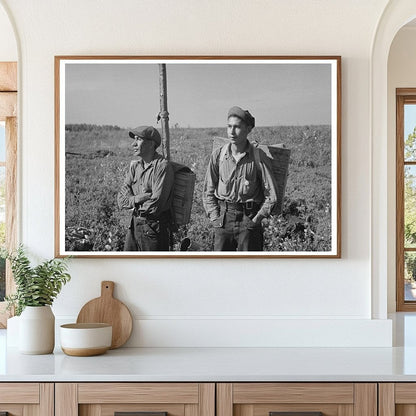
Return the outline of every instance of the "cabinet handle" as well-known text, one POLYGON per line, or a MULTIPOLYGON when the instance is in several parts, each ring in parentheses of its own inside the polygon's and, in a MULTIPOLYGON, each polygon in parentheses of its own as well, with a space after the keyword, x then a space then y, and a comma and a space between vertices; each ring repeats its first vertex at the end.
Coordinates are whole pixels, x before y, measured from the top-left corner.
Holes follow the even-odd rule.
POLYGON ((323 416, 322 412, 306 412, 292 411, 294 412, 288 411, 290 412, 269 412, 269 416, 323 416))
MULTIPOLYGON (((168 412, 160 412, 142 411, 139 411, 135 412, 116 412, 115 411, 114 416, 167 416, 168 412)), ((0 416, 2 416, 1 413, 0 416)))

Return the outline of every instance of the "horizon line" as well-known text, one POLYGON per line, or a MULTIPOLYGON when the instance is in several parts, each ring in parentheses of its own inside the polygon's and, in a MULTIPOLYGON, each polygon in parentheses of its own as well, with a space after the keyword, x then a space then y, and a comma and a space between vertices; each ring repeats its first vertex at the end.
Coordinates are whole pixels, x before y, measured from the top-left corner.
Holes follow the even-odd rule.
MULTIPOLYGON (((322 126, 331 126, 331 123, 319 123, 315 124, 312 123, 308 124, 283 124, 267 125, 263 125, 255 126, 254 129, 257 128, 284 127, 289 127, 322 126)), ((114 124, 102 124, 88 123, 82 122, 80 123, 66 123, 65 126, 74 125, 78 126, 79 125, 93 126, 102 127, 110 127, 117 128, 121 130, 133 130, 138 127, 122 127, 118 125, 114 124)), ((226 129, 226 126, 181 126, 175 127, 169 126, 169 130, 182 129, 226 129)), ((152 126, 160 131, 161 127, 149 124, 149 126, 152 126)))

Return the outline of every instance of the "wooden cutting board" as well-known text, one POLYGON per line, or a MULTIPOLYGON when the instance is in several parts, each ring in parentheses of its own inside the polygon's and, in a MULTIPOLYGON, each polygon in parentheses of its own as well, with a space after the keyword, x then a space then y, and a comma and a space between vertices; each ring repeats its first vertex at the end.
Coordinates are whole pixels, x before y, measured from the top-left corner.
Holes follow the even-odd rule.
POLYGON ((120 301, 113 297, 113 293, 115 284, 111 281, 103 281, 101 284, 101 296, 90 301, 85 304, 80 311, 77 318, 77 323, 107 323, 112 325, 112 340, 111 349, 117 348, 121 346, 127 341, 131 334, 132 330, 132 317, 127 307, 120 301))

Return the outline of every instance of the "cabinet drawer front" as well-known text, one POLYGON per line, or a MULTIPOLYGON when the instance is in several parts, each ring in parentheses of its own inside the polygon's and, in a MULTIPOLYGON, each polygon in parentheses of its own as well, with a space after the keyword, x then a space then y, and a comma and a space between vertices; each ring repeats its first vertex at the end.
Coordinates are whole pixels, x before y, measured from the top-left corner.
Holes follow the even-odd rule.
POLYGON ((308 416, 324 416, 339 416, 341 407, 347 407, 352 405, 326 404, 319 403, 313 404, 301 404, 297 403, 287 404, 276 404, 260 405, 234 405, 234 409, 233 416, 308 416))
POLYGON ((162 383, 113 383, 109 384, 101 383, 80 383, 78 386, 78 403, 82 404, 95 403, 190 403, 199 403, 199 389, 197 383, 162 383))
POLYGON ((84 415, 115 416, 116 413, 125 413, 132 414, 140 412, 146 412, 151 411, 155 412, 162 411, 167 412, 168 416, 185 416, 184 405, 177 404, 173 405, 169 404, 157 405, 133 404, 123 404, 83 404, 79 406, 79 415, 84 415))
POLYGON ((233 386, 233 402, 242 404, 269 403, 326 403, 349 404, 354 403, 354 389, 353 384, 349 383, 235 383, 233 386))
POLYGON ((40 399, 39 387, 39 383, 0 383, 0 403, 11 403, 34 404, 38 404, 40 399))
POLYGON ((400 404, 415 404, 416 402, 416 383, 396 383, 395 386, 395 403, 400 404))

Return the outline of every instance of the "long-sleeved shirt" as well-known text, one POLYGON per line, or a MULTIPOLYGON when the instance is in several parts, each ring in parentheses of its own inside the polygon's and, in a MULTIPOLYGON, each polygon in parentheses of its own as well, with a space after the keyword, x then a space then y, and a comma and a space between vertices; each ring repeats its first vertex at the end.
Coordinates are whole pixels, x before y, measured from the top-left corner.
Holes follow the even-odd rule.
POLYGON ((264 152, 259 149, 259 168, 255 160, 253 145, 250 142, 248 150, 242 158, 237 162, 232 155, 231 150, 231 144, 229 144, 221 162, 220 157, 222 148, 215 149, 212 154, 210 159, 205 178, 203 197, 203 202, 205 210, 211 220, 219 217, 220 213, 219 200, 230 202, 234 202, 243 203, 252 201, 260 205, 259 214, 264 217, 268 217, 277 201, 277 195, 278 189, 274 178, 272 174, 272 169, 270 160, 264 152))
POLYGON ((132 161, 123 184, 118 195, 118 203, 120 208, 125 209, 137 208, 141 215, 153 218, 158 218, 160 214, 170 210, 172 200, 173 192, 174 174, 173 169, 169 162, 156 152, 154 158, 146 167, 142 160, 132 161))

